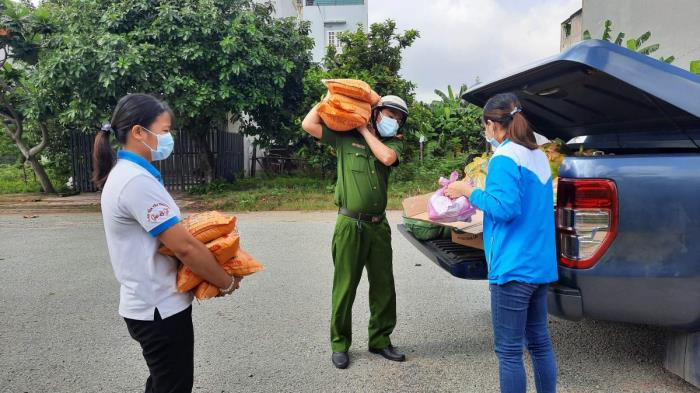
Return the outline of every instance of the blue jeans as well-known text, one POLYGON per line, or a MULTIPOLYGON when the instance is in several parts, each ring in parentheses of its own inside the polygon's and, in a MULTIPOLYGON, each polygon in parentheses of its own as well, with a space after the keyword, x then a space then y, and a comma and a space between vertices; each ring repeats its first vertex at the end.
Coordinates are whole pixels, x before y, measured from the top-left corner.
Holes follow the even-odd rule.
POLYGON ((556 392, 556 362, 548 330, 547 303, 547 291, 548 285, 539 285, 522 283, 513 281, 502 285, 490 284, 492 317, 495 345, 495 351, 499 361, 500 388, 502 393, 521 393, 526 392, 526 377, 523 361, 523 347, 527 345, 533 364, 536 388, 538 393, 545 393, 556 392))

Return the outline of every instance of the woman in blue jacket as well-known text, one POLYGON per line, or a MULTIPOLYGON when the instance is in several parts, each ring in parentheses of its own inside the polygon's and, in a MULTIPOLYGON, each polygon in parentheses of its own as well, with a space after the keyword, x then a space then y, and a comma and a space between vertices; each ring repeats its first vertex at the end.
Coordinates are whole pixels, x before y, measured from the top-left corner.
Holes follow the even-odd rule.
POLYGON ((539 393, 556 391, 556 362, 548 331, 547 306, 547 285, 557 280, 552 180, 548 159, 538 148, 534 134, 522 112, 522 108, 515 94, 505 93, 490 98, 484 107, 483 122, 485 137, 495 150, 489 163, 485 190, 473 188, 465 181, 453 183, 445 193, 451 197, 468 196, 472 204, 484 211, 484 244, 488 265, 488 278, 490 283, 492 318, 496 353, 499 360, 500 387, 502 392, 526 392, 526 378, 523 363, 523 346, 527 345, 533 364, 536 386, 539 393))

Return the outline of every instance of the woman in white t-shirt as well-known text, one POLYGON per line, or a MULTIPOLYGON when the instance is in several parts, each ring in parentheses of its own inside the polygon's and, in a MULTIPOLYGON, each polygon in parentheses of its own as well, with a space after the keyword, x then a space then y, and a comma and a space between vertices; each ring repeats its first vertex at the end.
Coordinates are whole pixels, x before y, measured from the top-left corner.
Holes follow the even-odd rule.
POLYGON ((150 162, 166 159, 171 153, 175 145, 170 130, 175 117, 166 103, 146 94, 131 94, 122 98, 117 104, 110 123, 104 125, 96 137, 93 155, 94 181, 102 190, 101 205, 109 254, 115 275, 120 284, 120 298, 119 313, 124 318, 131 337, 141 345, 150 372, 145 392, 191 392, 193 384, 193 350, 194 342, 191 312, 192 293, 179 293, 176 289, 177 260, 157 253, 161 243, 171 249, 177 257, 197 275, 220 288, 221 295, 231 294, 239 285, 239 280, 228 275, 205 246, 193 237, 180 222, 180 211, 165 188, 160 173, 150 162), (112 134, 121 147, 116 156, 109 141, 112 134))

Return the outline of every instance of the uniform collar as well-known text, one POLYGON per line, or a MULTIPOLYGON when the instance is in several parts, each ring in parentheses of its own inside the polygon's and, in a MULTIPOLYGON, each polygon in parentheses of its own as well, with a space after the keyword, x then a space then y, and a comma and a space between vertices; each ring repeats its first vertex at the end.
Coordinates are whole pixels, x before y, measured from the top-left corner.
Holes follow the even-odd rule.
POLYGON ((163 180, 160 173, 152 164, 142 157, 135 153, 125 150, 118 150, 118 159, 130 161, 140 166, 145 169, 159 181, 163 184, 163 180))

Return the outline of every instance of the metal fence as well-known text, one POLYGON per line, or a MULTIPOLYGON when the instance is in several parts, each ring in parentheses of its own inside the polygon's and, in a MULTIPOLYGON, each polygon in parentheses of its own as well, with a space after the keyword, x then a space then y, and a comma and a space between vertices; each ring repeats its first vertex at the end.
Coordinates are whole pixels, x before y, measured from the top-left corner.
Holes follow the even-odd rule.
MULTIPOLYGON (((197 185, 203 184, 205 180, 199 162, 201 151, 198 144, 187 134, 178 134, 175 139, 175 148, 173 154, 167 159, 154 164, 160 171, 166 187, 172 191, 186 191, 197 185)), ((213 155, 215 164, 213 169, 215 177, 232 180, 235 174, 242 173, 244 169, 243 144, 243 135, 231 133, 220 130, 212 130, 205 138, 213 155)), ((72 174, 74 187, 80 192, 93 192, 97 190, 91 180, 92 168, 92 153, 95 135, 76 132, 72 132, 70 136, 71 160, 72 174)))

